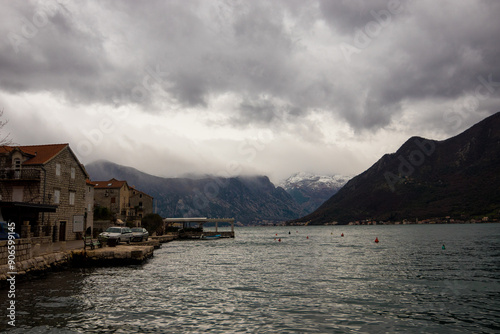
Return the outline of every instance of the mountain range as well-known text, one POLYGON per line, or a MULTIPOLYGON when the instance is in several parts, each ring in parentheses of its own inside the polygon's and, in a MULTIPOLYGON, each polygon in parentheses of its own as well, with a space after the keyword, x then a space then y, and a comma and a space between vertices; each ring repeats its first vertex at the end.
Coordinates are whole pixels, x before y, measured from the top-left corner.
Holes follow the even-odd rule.
POLYGON ((309 214, 318 208, 322 204, 342 188, 353 176, 335 175, 319 175, 303 172, 298 172, 280 183, 279 186, 286 190, 299 205, 303 215, 309 214))
POLYGON ((335 222, 342 224, 358 220, 395 221, 406 219, 411 220, 450 216, 460 218, 467 218, 500 215, 500 111, 480 122, 458 135, 443 141, 439 141, 416 137, 409 138, 395 153, 385 155, 366 171, 352 179, 334 195, 312 213, 293 222, 299 223, 322 224, 335 222))
POLYGON ((128 184, 154 197, 156 202, 157 213, 164 217, 207 217, 218 218, 231 217, 243 224, 252 224, 273 223, 298 218, 304 214, 293 198, 282 187, 277 187, 265 176, 242 176, 227 178, 208 176, 203 176, 179 178, 165 178, 151 175, 130 167, 126 167, 107 161, 97 161, 84 166, 94 182, 115 178, 119 180, 126 180, 128 184))

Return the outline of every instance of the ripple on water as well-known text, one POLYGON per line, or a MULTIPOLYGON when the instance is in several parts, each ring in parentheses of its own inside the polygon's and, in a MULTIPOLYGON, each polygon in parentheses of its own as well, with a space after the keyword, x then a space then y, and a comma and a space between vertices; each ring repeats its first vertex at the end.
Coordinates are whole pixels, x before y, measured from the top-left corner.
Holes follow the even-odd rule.
POLYGON ((499 273, 500 237, 499 224, 482 225, 453 225, 294 227, 295 233, 288 234, 289 228, 241 228, 236 231, 237 238, 229 240, 221 239, 208 242, 174 242, 163 245, 148 262, 140 266, 86 270, 71 270, 50 275, 45 279, 18 284, 18 299, 19 330, 44 333, 70 330, 82 332, 111 333, 155 333, 160 332, 197 333, 202 332, 227 333, 370 333, 397 332, 442 333, 491 332, 499 331, 500 297, 499 273), (283 242, 274 241, 276 232, 283 242), (443 243, 447 245, 445 250, 440 249, 443 243), (379 245, 372 242, 379 237, 379 245))

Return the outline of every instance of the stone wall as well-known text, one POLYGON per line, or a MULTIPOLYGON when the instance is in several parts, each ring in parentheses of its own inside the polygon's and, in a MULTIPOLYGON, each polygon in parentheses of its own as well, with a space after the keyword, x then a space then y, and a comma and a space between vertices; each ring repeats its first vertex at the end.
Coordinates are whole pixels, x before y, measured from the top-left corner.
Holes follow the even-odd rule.
MULTIPOLYGON (((25 278, 29 277, 30 274, 35 274, 45 272, 49 270, 53 270, 60 267, 67 265, 69 260, 71 259, 71 253, 67 252, 56 252, 58 253, 53 253, 35 257, 22 261, 16 261, 16 281, 18 277, 25 278)), ((0 288, 4 287, 8 284, 6 280, 9 276, 8 274, 10 271, 8 265, 0 265, 0 288)))
MULTIPOLYGON (((15 248, 15 260, 16 264, 27 260, 32 258, 32 246, 30 240, 24 239, 16 239, 15 242, 16 247, 15 248)), ((8 261, 8 241, 7 240, 3 241, 0 241, 0 266, 7 265, 8 261)))
MULTIPOLYGON (((93 228, 94 234, 97 233, 97 234, 106 230, 108 227, 113 226, 114 226, 113 222, 109 220, 95 220, 94 223, 94 230, 93 228)), ((94 236, 96 236, 95 234, 94 236)))
POLYGON ((52 237, 50 236, 44 236, 40 237, 32 237, 30 238, 30 242, 32 245, 36 245, 37 244, 42 245, 51 244, 52 242, 52 237))

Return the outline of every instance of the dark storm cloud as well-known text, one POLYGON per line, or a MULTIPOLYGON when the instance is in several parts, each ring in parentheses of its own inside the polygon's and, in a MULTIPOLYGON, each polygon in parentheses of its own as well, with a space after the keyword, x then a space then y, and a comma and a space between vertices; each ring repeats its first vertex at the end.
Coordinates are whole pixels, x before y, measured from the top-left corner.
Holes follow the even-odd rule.
POLYGON ((11 25, 2 27, 3 38, 0 45, 0 83, 3 90, 34 92, 42 90, 73 88, 77 90, 88 88, 89 84, 85 79, 90 78, 98 79, 102 69, 109 65, 103 62, 101 43, 98 37, 89 33, 78 30, 65 10, 63 6, 31 6, 24 2, 15 2, 16 8, 11 8, 11 25), (76 85, 72 85, 73 81, 76 85))
POLYGON ((401 14, 394 14, 380 18, 372 13, 384 11, 388 13, 387 7, 390 2, 366 2, 355 1, 347 2, 323 3, 324 13, 332 24, 333 28, 347 34, 345 40, 347 44, 355 47, 359 54, 353 54, 351 66, 354 70, 359 65, 367 68, 360 80, 365 80, 365 100, 364 107, 343 115, 356 128, 370 128, 383 126, 388 123, 393 116, 402 112, 401 105, 406 102, 411 102, 438 99, 456 99, 468 94, 475 94, 480 81, 490 76, 500 82, 500 65, 493 60, 500 56, 500 49, 494 41, 500 30, 500 22, 494 19, 500 12, 498 3, 488 2, 443 2, 439 6, 426 1, 410 2, 401 2, 401 14), (352 20, 337 19, 344 11, 352 20), (362 46, 360 40, 367 44, 362 46))
MULTIPOLYGON (((373 12, 377 12, 387 9, 389 3, 400 3, 399 1, 389 0, 372 0, 368 1, 360 0, 343 0, 339 1, 319 0, 319 4, 322 15, 326 22, 343 34, 354 34, 354 30, 363 26, 374 19, 373 12)), ((403 0, 404 3, 408 2, 403 0)))
MULTIPOLYGON (((404 112, 403 104, 436 99, 456 99, 475 92, 480 79, 500 81, 498 34, 500 30, 500 5, 493 1, 446 1, 438 3, 430 1, 326 1, 151 1, 146 3, 133 1, 91 2, 2 2, 0 33, 5 37, 0 42, 0 89, 9 93, 32 92, 50 92, 64 96, 71 101, 83 104, 100 103, 114 105, 136 103, 146 112, 161 110, 168 103, 175 103, 182 107, 198 107, 210 111, 210 98, 228 93, 236 97, 233 113, 227 117, 226 123, 236 126, 252 124, 272 127, 281 122, 298 122, 315 110, 330 112, 345 120, 355 129, 376 129, 388 125, 394 117, 404 112), (341 45, 350 45, 355 51, 348 60, 341 51, 341 45), (326 22, 330 39, 321 38, 320 22, 326 22), (390 8, 397 8, 397 13, 390 12, 390 8)), ((484 100, 482 106, 492 106, 484 100)))

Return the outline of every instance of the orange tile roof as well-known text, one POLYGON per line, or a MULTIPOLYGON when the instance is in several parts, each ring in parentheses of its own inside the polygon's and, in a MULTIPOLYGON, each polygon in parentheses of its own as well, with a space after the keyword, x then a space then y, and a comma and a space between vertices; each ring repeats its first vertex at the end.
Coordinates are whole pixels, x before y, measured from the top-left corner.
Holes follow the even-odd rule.
POLYGON ((126 181, 115 180, 114 178, 108 181, 92 181, 95 185, 95 189, 113 189, 120 188, 125 184, 127 184, 128 187, 128 185, 126 181))
POLYGON ((53 158, 59 154, 63 149, 69 146, 69 144, 64 144, 41 145, 19 146, 0 146, 0 152, 5 152, 9 153, 16 149, 18 149, 24 153, 33 156, 33 157, 23 162, 23 165, 35 165, 44 164, 48 162, 53 158))

